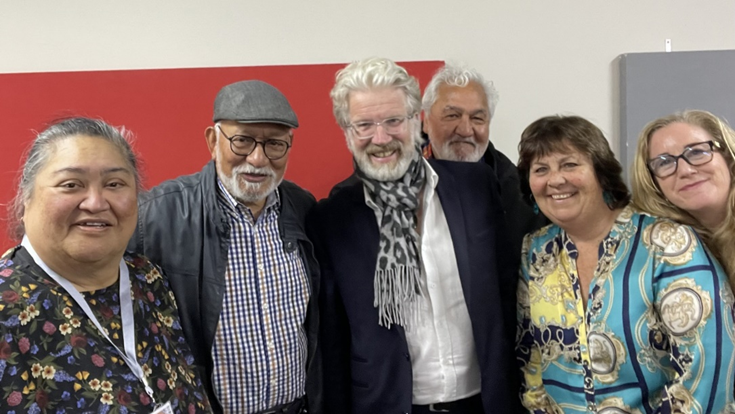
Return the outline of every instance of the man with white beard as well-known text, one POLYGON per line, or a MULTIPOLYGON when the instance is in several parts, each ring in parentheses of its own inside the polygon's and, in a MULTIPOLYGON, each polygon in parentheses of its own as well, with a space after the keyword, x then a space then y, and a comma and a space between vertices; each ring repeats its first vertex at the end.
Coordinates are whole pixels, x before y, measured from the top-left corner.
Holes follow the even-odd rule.
POLYGON ((520 252, 510 252, 506 247, 497 179, 486 165, 478 163, 458 163, 423 159, 420 150, 420 91, 416 79, 389 59, 373 58, 352 63, 338 73, 331 94, 335 117, 343 131, 354 161, 358 182, 347 185, 317 204, 307 220, 309 235, 314 244, 323 277, 320 292, 320 347, 324 364, 324 400, 326 413, 414 413, 442 412, 452 414, 513 413, 520 408, 515 378, 514 348, 516 283, 520 252))
POLYGON ((492 82, 487 80, 476 70, 458 65, 446 64, 435 73, 425 90, 422 101, 424 117, 423 130, 429 138, 429 143, 423 149, 424 157, 455 161, 485 163, 493 169, 499 181, 502 205, 506 213, 508 234, 508 241, 519 253, 524 235, 549 223, 541 213, 534 214, 530 201, 526 203, 522 198, 520 178, 515 164, 489 141, 490 123, 496 112, 499 95, 492 82))
POLYGON ((305 234, 305 215, 316 202, 310 193, 283 179, 298 120, 285 96, 273 86, 261 81, 249 80, 222 87, 215 100, 213 122, 205 131, 206 143, 212 159, 200 172, 162 183, 140 198, 138 226, 128 248, 143 254, 162 267, 175 293, 184 332, 199 366, 215 413, 284 413, 321 412, 321 365, 317 359, 318 308, 317 304, 319 273, 312 246, 305 234))

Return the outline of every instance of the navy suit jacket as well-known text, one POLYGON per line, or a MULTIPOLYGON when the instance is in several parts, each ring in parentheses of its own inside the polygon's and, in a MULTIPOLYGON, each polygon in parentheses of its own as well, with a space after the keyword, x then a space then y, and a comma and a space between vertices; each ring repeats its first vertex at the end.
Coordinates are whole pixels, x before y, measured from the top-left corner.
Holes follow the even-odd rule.
MULTIPOLYGON (((324 395, 327 413, 381 414, 386 413, 410 413, 412 402, 412 365, 403 328, 395 325, 388 329, 378 325, 378 311, 373 305, 373 283, 379 243, 379 231, 374 211, 365 204, 363 185, 359 182, 347 187, 318 203, 306 223, 322 270, 322 285, 320 295, 320 343, 324 365, 324 395)), ((481 392, 486 414, 518 412, 520 408, 514 354, 517 274, 520 256, 504 239, 504 217, 499 195, 497 178, 489 167, 485 164, 429 160, 439 177, 437 190, 450 230, 465 299, 469 312, 481 374, 481 392)))

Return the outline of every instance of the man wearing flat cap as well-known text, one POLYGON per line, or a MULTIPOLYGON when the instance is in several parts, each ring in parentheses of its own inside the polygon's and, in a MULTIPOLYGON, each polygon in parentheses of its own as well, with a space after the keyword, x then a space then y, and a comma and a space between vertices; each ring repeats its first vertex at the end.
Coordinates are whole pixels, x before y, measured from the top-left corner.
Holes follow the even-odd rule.
POLYGON ((316 351, 318 302, 319 272, 311 244, 304 234, 305 213, 316 203, 311 194, 283 178, 298 120, 285 96, 274 87, 262 81, 251 80, 230 84, 221 89, 215 100, 213 122, 204 132, 211 160, 200 172, 164 182, 140 198, 139 205, 139 223, 128 248, 144 254, 163 268, 175 294, 184 331, 203 376, 214 411, 226 413, 285 413, 320 412, 321 370, 316 351))

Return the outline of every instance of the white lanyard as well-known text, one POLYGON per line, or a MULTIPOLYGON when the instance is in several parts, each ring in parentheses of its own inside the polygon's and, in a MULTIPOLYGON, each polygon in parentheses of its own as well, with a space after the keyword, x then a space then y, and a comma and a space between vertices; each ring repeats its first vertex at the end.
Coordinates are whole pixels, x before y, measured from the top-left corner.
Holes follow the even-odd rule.
POLYGON ((35 262, 39 266, 69 294, 83 310, 88 318, 92 321, 102 336, 115 348, 134 374, 143 383, 146 392, 155 404, 153 391, 147 383, 142 368, 137 360, 135 352, 135 334, 133 309, 129 271, 125 262, 122 258, 119 265, 119 290, 120 310, 125 352, 121 351, 117 345, 112 341, 93 313, 87 302, 75 287, 66 279, 48 267, 38 255, 25 235, 21 244, 29 253, 35 262))

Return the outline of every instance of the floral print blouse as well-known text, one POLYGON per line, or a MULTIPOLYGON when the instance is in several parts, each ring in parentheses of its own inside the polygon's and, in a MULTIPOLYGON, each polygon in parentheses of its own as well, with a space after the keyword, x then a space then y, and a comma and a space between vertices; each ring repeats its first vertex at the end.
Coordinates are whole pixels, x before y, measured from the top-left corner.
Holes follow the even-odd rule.
MULTIPOLYGON (((144 386, 125 363, 118 352, 104 337, 71 297, 37 265, 23 247, 17 247, 7 252, 0 260, 0 413, 151 413, 161 403, 170 402, 175 413, 210 413, 209 408, 193 358, 183 336, 172 291, 158 269, 142 256, 126 254, 124 258, 129 268, 133 301, 137 358, 153 391, 154 403, 145 390, 144 386)), ((120 349, 124 349, 119 300, 119 284, 115 283, 109 287, 83 294, 93 312, 110 337, 120 349)))
POLYGON ((732 315, 733 296, 724 273, 689 227, 635 212, 630 208, 625 208, 600 246, 598 264, 589 288, 588 300, 584 307, 576 267, 577 249, 566 233, 554 224, 526 236, 523 246, 521 278, 519 282, 519 338, 517 353, 522 373, 522 397, 524 406, 534 413, 649 413, 710 413, 731 412, 735 371, 733 322, 732 315))

